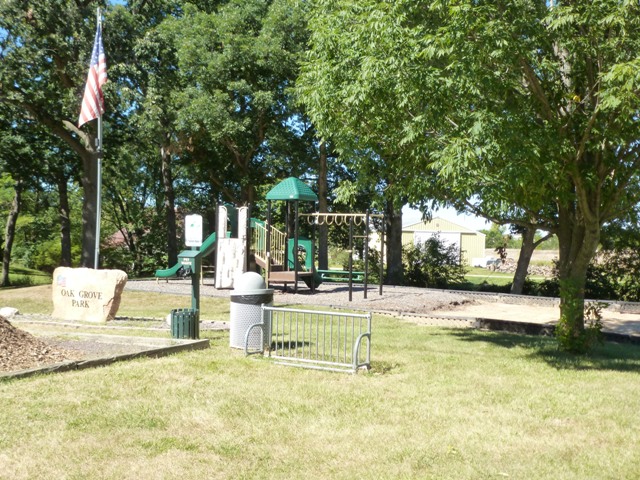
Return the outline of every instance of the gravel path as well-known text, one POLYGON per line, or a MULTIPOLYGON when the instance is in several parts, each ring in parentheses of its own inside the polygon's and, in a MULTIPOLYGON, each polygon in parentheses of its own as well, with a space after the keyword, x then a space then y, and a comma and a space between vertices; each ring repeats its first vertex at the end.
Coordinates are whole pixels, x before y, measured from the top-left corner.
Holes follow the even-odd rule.
MULTIPOLYGON (((411 318, 417 323, 434 324, 427 317, 435 316, 445 320, 477 318, 544 324, 553 324, 559 319, 559 299, 550 298, 473 292, 460 292, 410 287, 384 286, 380 296, 378 286, 369 286, 366 300, 362 285, 354 286, 350 302, 348 285, 336 284, 322 284, 313 295, 301 282, 297 295, 291 291, 284 292, 280 287, 274 289, 274 304, 278 306, 299 305, 314 305, 382 313, 389 313, 411 318)), ((640 304, 613 302, 602 311, 604 330, 627 335, 640 335, 640 304)), ((129 281, 126 286, 127 290, 150 291, 170 294, 191 295, 191 281, 186 279, 155 282, 155 280, 129 281)), ((206 279, 205 284, 201 286, 201 296, 229 297, 231 290, 215 290, 212 279, 206 279)))
MULTIPOLYGON (((379 312, 388 312, 419 313, 424 314, 445 308, 449 308, 476 302, 472 296, 464 293, 407 287, 383 286, 383 295, 379 295, 379 287, 376 285, 368 287, 366 300, 362 285, 353 286, 352 301, 349 301, 349 290, 347 285, 337 284, 322 284, 314 294, 305 286, 301 283, 297 294, 293 293, 290 286, 286 293, 281 287, 274 288, 274 305, 295 305, 300 304, 346 308, 379 312)), ((135 281, 128 281, 125 290, 149 291, 170 294, 191 295, 191 283, 189 279, 162 281, 157 283, 153 280, 135 281)), ((206 279, 200 290, 201 296, 220 297, 229 297, 232 290, 216 290, 212 284, 212 280, 206 279)))

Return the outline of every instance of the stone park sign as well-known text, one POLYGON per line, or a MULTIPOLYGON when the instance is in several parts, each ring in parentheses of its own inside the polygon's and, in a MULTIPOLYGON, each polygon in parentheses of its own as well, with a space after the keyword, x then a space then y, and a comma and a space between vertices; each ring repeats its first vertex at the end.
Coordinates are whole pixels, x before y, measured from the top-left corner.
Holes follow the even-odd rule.
POLYGON ((54 308, 52 315, 55 318, 96 322, 103 322, 114 319, 119 307, 123 290, 127 281, 127 274, 121 270, 96 270, 88 268, 57 267, 53 273, 52 296, 54 308))

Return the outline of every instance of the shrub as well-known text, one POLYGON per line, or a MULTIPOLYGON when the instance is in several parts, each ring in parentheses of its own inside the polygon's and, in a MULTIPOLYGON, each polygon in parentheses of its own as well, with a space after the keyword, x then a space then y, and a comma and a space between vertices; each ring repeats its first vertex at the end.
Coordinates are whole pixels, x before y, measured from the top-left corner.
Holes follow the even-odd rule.
POLYGON ((405 284, 411 286, 434 288, 444 288, 464 284, 466 269, 462 264, 459 252, 455 245, 446 245, 437 234, 426 241, 415 246, 411 245, 403 248, 403 257, 405 284))
MULTIPOLYGON (((29 262, 24 262, 30 267, 44 272, 51 273, 60 265, 62 254, 60 240, 57 238, 53 238, 34 245, 30 252, 29 258, 29 262)), ((71 251, 73 265, 79 265, 81 253, 81 246, 73 243, 71 251)))
POLYGON ((614 289, 614 294, 616 299, 635 302, 640 301, 640 256, 638 251, 632 248, 628 248, 621 250, 608 250, 603 252, 600 256, 600 264, 603 271, 603 275, 606 275, 614 289))
MULTIPOLYGON (((596 259, 588 268, 585 286, 585 298, 603 300, 619 299, 618 284, 615 271, 616 270, 596 259)), ((558 278, 557 263, 554 263, 553 277, 538 283, 531 282, 524 287, 522 291, 526 294, 549 297, 560 297, 560 283, 558 278)))
MULTIPOLYGON (((368 272, 367 279, 368 283, 373 284, 378 283, 380 278, 380 252, 374 249, 369 249, 368 254, 368 272)), ((365 271, 364 259, 354 259, 353 266, 353 271, 365 271)), ((348 261, 346 264, 345 270, 348 270, 348 261)))

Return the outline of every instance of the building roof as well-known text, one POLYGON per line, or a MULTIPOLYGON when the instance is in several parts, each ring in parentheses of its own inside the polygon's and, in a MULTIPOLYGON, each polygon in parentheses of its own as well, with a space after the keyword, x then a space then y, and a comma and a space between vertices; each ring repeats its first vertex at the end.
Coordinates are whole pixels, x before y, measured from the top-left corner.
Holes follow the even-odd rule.
POLYGON ((310 187, 300 180, 294 177, 289 177, 278 184, 269 191, 266 196, 267 200, 274 200, 293 201, 300 200, 318 202, 318 197, 317 196, 310 187))
POLYGON ((485 235, 482 233, 439 217, 435 217, 430 221, 423 221, 404 226, 402 227, 402 231, 407 232, 422 231, 443 232, 472 233, 480 235, 485 235))

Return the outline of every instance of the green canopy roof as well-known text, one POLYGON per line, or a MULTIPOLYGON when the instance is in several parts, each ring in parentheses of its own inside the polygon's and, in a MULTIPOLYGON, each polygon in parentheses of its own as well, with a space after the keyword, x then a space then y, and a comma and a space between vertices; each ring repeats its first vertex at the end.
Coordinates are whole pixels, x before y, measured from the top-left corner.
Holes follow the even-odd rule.
POLYGON ((310 187, 300 180, 294 177, 289 177, 281 182, 270 190, 266 195, 267 200, 277 200, 290 201, 299 200, 316 202, 319 199, 310 187))

